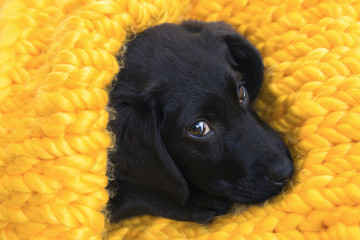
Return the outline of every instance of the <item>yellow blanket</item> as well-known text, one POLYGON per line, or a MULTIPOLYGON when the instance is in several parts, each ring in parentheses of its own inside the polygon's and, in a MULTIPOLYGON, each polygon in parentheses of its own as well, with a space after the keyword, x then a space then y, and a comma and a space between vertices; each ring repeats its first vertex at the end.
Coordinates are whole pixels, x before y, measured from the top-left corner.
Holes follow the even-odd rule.
POLYGON ((178 0, 174 1, 162 0, 41 0, 37 1, 17 0, 0 0, 0 239, 142 239, 146 240, 177 239, 209 240, 278 239, 360 239, 360 2, 349 0, 328 1, 314 0, 178 0), (106 87, 119 69, 115 57, 130 32, 140 32, 150 26, 166 22, 178 22, 189 18, 209 21, 223 20, 231 24, 262 52, 266 68, 266 79, 261 93, 255 105, 262 118, 282 134, 294 157, 298 173, 291 189, 262 207, 252 207, 244 212, 220 217, 207 226, 146 216, 126 220, 112 226, 108 225, 102 210, 108 199, 105 187, 107 183, 106 172, 107 149, 112 141, 105 128, 108 120, 106 87))

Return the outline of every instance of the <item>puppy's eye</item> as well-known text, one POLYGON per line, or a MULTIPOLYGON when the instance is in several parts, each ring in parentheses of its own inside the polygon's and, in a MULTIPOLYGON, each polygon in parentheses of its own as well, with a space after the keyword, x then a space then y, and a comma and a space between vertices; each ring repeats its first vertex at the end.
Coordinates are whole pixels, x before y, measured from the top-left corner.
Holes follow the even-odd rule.
POLYGON ((241 85, 240 85, 237 90, 237 93, 239 101, 242 102, 245 100, 246 96, 247 96, 245 87, 241 85))
POLYGON ((201 137, 205 136, 211 132, 212 131, 208 124, 207 123, 203 121, 199 121, 194 124, 188 129, 188 133, 193 137, 201 137))

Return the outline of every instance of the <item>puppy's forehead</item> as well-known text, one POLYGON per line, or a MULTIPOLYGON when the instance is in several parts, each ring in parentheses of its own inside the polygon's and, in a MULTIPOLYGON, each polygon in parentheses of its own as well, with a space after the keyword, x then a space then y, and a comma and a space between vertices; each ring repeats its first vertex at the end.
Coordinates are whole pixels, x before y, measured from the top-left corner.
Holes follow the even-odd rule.
POLYGON ((213 108, 223 109, 226 102, 232 101, 236 103, 236 88, 234 80, 234 72, 231 67, 230 53, 226 44, 221 38, 212 32, 204 30, 200 32, 190 31, 180 26, 171 24, 165 24, 148 30, 138 36, 134 41, 129 44, 127 61, 133 70, 130 74, 134 74, 137 81, 146 81, 149 85, 158 86, 161 90, 159 94, 164 98, 163 100, 170 109, 176 108, 176 104, 184 110, 186 108, 190 112, 196 112, 206 108, 213 108), (228 99, 230 95, 234 99, 228 99))
POLYGON ((190 31, 180 25, 170 24, 164 24, 149 29, 137 36, 134 41, 130 42, 130 54, 137 56, 139 61, 147 61, 150 63, 146 66, 151 66, 155 72, 157 70, 163 66, 169 68, 169 70, 182 70, 183 72, 186 70, 193 70, 193 68, 203 68, 210 67, 220 61, 227 61, 230 56, 227 46, 221 37, 212 31, 206 30, 206 28, 200 32, 196 32, 190 31))
MULTIPOLYGON (((139 65, 149 74, 154 78, 150 80, 155 81, 159 80, 173 86, 178 85, 188 84, 204 86, 206 85, 210 88, 218 89, 224 85, 224 81, 228 79, 228 76, 233 74, 230 64, 232 58, 227 46, 222 38, 212 31, 204 30, 200 32, 196 31, 190 31, 181 26, 172 24, 164 24, 147 30, 136 39, 136 44, 138 56, 136 59, 143 61, 147 61, 147 64, 139 65)), ((188 89, 184 87, 180 89, 188 89)))
POLYGON ((139 35, 139 39, 141 39, 147 42, 151 42, 152 47, 158 48, 162 47, 174 50, 175 51, 180 48, 182 50, 186 50, 190 47, 194 48, 196 46, 203 49, 214 50, 219 47, 224 43, 221 36, 217 32, 210 29, 204 27, 199 30, 195 31, 187 28, 181 25, 169 24, 163 24, 158 26, 147 29, 147 30, 139 35))

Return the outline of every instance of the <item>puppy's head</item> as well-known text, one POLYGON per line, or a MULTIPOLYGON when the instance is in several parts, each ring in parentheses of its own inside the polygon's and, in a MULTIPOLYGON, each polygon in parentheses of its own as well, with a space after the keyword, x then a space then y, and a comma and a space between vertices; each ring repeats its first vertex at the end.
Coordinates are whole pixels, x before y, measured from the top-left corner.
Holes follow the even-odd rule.
POLYGON ((251 103, 257 95, 263 79, 263 66, 261 56, 252 45, 229 26, 221 22, 212 23, 186 22, 180 25, 165 24, 146 30, 129 43, 125 57, 125 67, 119 72, 119 79, 110 95, 110 105, 116 109, 118 117, 109 123, 116 136, 116 150, 123 158, 113 160, 124 177, 138 184, 165 192, 183 204, 189 197, 189 185, 193 185, 212 195, 221 196, 240 203, 255 203, 264 201, 280 192, 293 173, 292 161, 287 149, 277 134, 260 120, 251 107, 251 103))

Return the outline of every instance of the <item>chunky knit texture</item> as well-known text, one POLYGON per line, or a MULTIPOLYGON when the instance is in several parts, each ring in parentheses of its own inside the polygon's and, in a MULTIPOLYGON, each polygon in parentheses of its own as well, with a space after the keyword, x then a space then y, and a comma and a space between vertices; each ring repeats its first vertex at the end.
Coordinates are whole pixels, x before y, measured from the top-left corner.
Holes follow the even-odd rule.
POLYGON ((305 0, 169 0, 74 0, 52 1, 2 0, 0 4, 0 239, 138 239, 151 240, 174 239, 178 240, 311 239, 359 239, 360 233, 360 1, 342 0, 335 1, 305 0), (217 218, 208 226, 147 216, 129 219, 112 226, 108 225, 102 210, 108 200, 106 171, 107 148, 111 145, 111 138, 106 129, 109 114, 105 110, 108 98, 106 89, 119 69, 114 55, 123 53, 122 46, 130 34, 164 22, 178 22, 189 18, 209 21, 223 20, 231 24, 262 52, 266 68, 266 80, 255 106, 262 118, 282 134, 294 158, 298 173, 291 187, 283 194, 263 206, 251 207, 246 211, 217 218))

